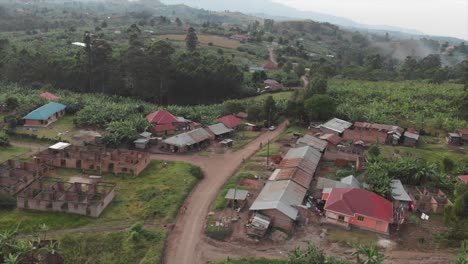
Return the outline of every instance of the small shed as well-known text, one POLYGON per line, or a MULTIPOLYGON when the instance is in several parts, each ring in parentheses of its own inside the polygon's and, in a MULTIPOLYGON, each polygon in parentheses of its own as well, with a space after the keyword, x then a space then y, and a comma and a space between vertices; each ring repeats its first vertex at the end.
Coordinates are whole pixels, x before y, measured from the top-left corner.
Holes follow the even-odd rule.
POLYGON ((247 226, 247 235, 258 238, 260 238, 264 237, 269 227, 271 222, 271 218, 262 214, 258 213, 254 213, 247 226))
POLYGON ((447 138, 446 138, 448 143, 451 144, 456 145, 460 145, 462 143, 461 136, 457 133, 449 133, 447 138))
POLYGON ((406 131, 404 134, 404 136, 403 145, 408 146, 416 146, 419 140, 419 134, 412 132, 406 131))
POLYGON ((225 139, 221 141, 220 140, 220 144, 225 147, 232 147, 234 142, 232 139, 225 139))
POLYGON ((260 130, 258 126, 254 124, 250 123, 246 123, 244 124, 245 126, 245 130, 250 131, 258 131, 260 130))
POLYGON ((464 141, 466 144, 468 141, 468 129, 460 129, 458 132, 458 133, 460 136, 463 142, 464 141))
POLYGON ((148 147, 150 139, 148 138, 140 138, 134 141, 135 147, 135 148, 140 149, 146 149, 148 147))
POLYGON ((229 189, 225 197, 225 198, 228 202, 228 206, 233 206, 237 208, 241 208, 244 206, 248 196, 249 196, 249 192, 247 190, 235 189, 229 189))

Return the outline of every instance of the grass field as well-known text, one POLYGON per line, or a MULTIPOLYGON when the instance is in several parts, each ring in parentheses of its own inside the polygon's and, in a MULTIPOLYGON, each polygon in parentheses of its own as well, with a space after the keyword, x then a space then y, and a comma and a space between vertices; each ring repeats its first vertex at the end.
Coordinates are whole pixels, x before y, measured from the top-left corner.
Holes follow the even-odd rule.
POLYGON ((267 157, 268 153, 270 157, 275 155, 279 154, 281 148, 279 143, 270 142, 269 148, 266 143, 255 155, 257 157, 267 157))
POLYGON ((15 130, 16 133, 35 135, 39 138, 45 137, 45 138, 61 140, 71 141, 72 137, 77 132, 73 123, 73 116, 64 116, 57 121, 48 126, 49 127, 41 128, 42 127, 37 128, 37 131, 34 131, 29 128, 25 127, 17 127, 15 130))
MULTIPOLYGON (((198 34, 198 41, 202 44, 209 45, 207 44, 212 43, 214 47, 215 46, 232 49, 235 49, 242 45, 239 41, 230 39, 225 37, 218 36, 212 35, 198 34)), ((184 34, 168 34, 166 35, 159 35, 158 37, 162 39, 166 39, 180 41, 185 41, 186 35, 184 34)))
POLYGON ((375 244, 378 239, 378 234, 369 231, 357 229, 347 230, 336 228, 332 229, 329 229, 326 237, 330 242, 334 243, 338 242, 347 245, 360 244, 364 245, 368 245, 375 244))
POLYGON ((1 148, 0 149, 0 162, 3 162, 7 160, 26 153, 28 152, 28 149, 26 148, 15 146, 9 146, 11 147, 1 148))
POLYGON ((254 131, 240 131, 236 133, 234 137, 234 144, 232 148, 235 151, 241 149, 248 144, 253 140, 257 138, 261 133, 262 132, 254 131))
MULTIPOLYGON (((137 178, 119 178, 112 176, 105 176, 104 181, 113 182, 117 184, 116 191, 116 196, 99 218, 95 219, 84 216, 74 215, 63 213, 34 212, 30 211, 21 211, 17 209, 10 211, 1 213, 0 222, 0 230, 20 223, 20 231, 27 232, 34 231, 40 224, 45 223, 53 230, 86 226, 107 226, 115 224, 132 224, 139 221, 145 221, 157 223, 172 221, 175 217, 179 208, 186 196, 197 183, 197 179, 190 174, 190 169, 192 165, 186 163, 176 162, 166 162, 152 161, 148 167, 137 178)), ((77 175, 78 171, 74 170, 58 170, 59 177, 65 180, 73 175, 77 175)))
POLYGON ((118 232, 86 235, 67 235, 60 238, 61 248, 60 252, 64 258, 65 263, 76 264, 87 263, 91 264, 106 263, 124 264, 131 263, 149 264, 150 263, 160 263, 161 261, 166 235, 165 231, 151 230, 144 230, 138 231, 133 230, 118 232))
POLYGON ((381 153, 387 158, 391 157, 394 152, 400 155, 406 155, 425 160, 433 163, 440 164, 444 158, 448 158, 456 162, 463 162, 463 160, 468 161, 468 157, 466 154, 466 149, 464 152, 456 149, 456 148, 448 145, 442 138, 422 136, 417 148, 408 147, 400 146, 391 146, 385 145, 381 146, 381 153))

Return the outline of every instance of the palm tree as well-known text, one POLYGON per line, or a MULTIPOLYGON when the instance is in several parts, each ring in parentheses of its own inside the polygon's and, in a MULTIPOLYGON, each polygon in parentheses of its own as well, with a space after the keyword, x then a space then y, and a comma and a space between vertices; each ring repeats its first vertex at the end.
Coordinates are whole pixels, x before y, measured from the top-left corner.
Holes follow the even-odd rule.
POLYGON ((384 255, 380 252, 375 244, 373 244, 369 246, 361 245, 356 245, 355 250, 352 254, 352 256, 355 256, 358 264, 383 264, 384 259, 385 259, 384 255), (361 256, 364 256, 365 260, 361 259, 361 256))
POLYGON ((4 259, 4 263, 7 264, 18 264, 19 262, 19 255, 11 254, 11 253, 7 255, 4 259))

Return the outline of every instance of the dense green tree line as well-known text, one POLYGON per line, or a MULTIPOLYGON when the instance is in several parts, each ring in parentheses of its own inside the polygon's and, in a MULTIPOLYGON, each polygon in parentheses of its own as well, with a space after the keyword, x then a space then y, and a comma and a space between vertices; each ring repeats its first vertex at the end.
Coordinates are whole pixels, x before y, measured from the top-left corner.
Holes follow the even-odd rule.
POLYGON ((192 104, 213 103, 226 98, 239 96, 240 91, 243 84, 243 75, 239 68, 232 63, 231 59, 218 55, 195 50, 196 44, 196 35, 194 31, 189 32, 190 46, 188 51, 176 51, 169 42, 163 40, 155 41, 148 45, 144 44, 140 37, 141 31, 137 25, 131 25, 127 31, 129 42, 128 47, 117 54, 113 50, 113 46, 107 41, 88 32, 84 34, 83 42, 85 47, 76 52, 73 56, 65 56, 46 49, 35 50, 31 49, 18 49, 6 41, 0 48, 0 80, 35 86, 50 84, 57 87, 79 92, 98 92, 115 95, 133 96, 162 104, 192 104))

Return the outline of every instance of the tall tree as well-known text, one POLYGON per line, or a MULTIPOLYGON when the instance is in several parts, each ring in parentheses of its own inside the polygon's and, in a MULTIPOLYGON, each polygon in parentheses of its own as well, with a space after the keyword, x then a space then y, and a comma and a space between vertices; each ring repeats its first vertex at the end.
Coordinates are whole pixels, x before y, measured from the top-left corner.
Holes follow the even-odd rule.
POLYGON ((192 27, 190 27, 187 34, 185 39, 187 50, 192 51, 193 51, 196 49, 198 42, 198 38, 194 28, 192 27))

